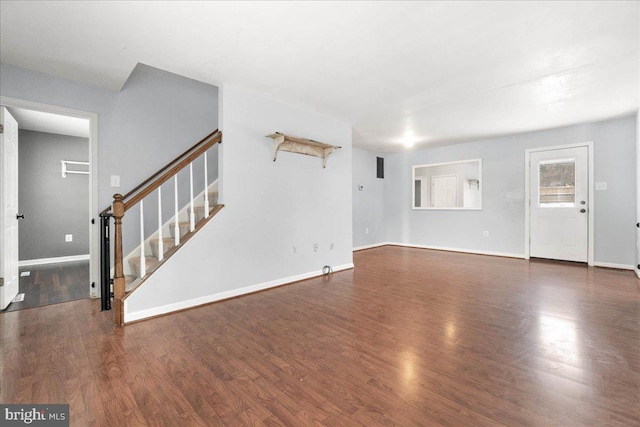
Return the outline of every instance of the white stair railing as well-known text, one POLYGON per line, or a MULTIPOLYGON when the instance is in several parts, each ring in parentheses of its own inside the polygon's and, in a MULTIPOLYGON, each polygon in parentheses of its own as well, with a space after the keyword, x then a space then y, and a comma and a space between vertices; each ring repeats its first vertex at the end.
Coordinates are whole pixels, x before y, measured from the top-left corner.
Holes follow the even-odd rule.
POLYGON ((164 248, 163 233, 162 210, 162 198, 161 185, 158 189, 158 253, 158 261, 162 261, 164 257, 164 248))
POLYGON ((143 277, 146 273, 145 245, 144 226, 144 213, 143 200, 140 200, 140 209, 139 207, 140 213, 140 258, 139 277, 143 277))
POLYGON ((208 218, 210 209, 208 193, 208 172, 207 167, 208 163, 207 158, 207 152, 205 152, 204 155, 204 218, 208 218))
POLYGON ((178 193, 178 178, 177 173, 174 178, 174 212, 175 212, 174 216, 175 220, 174 225, 174 241, 176 248, 180 243, 180 237, 179 216, 178 193))
POLYGON ((193 189, 193 162, 189 163, 190 193, 190 231, 194 231, 195 229, 195 219, 193 189))

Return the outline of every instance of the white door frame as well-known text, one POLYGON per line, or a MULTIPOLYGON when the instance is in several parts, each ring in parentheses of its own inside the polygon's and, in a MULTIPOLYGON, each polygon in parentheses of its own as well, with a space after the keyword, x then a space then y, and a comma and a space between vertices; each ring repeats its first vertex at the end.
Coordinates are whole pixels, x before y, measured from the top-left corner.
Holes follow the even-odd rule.
POLYGON ((90 123, 89 152, 90 169, 89 178, 89 201, 90 207, 88 220, 90 247, 89 245, 90 261, 90 266, 89 293, 92 298, 98 298, 100 294, 99 245, 99 222, 98 214, 99 210, 98 199, 98 115, 95 113, 47 104, 0 96, 0 105, 11 107, 27 109, 56 114, 88 119, 90 123), (91 219, 95 219, 95 224, 91 223, 91 219), (90 286, 93 283, 95 287, 90 286))
POLYGON ((425 198, 424 196, 425 190, 424 185, 425 177, 419 176, 415 177, 414 178, 412 189, 412 208, 419 208, 421 207, 423 203, 425 198), (420 181, 420 206, 416 206, 415 201, 416 201, 415 197, 416 195, 415 191, 415 187, 416 181, 420 181))
POLYGON ((584 147, 588 147, 588 250, 588 259, 587 264, 594 267, 594 228, 595 204, 594 191, 595 187, 593 142, 585 142, 583 143, 567 144, 563 145, 542 147, 533 148, 525 150, 525 246, 525 259, 530 259, 530 208, 531 204, 530 195, 530 181, 531 163, 530 161, 531 153, 536 152, 562 149, 584 147))
MULTIPOLYGON (((640 223, 640 110, 636 114, 636 215, 636 219, 637 223, 640 223)), ((640 279, 640 229, 636 228, 636 249, 635 270, 636 274, 640 279)))

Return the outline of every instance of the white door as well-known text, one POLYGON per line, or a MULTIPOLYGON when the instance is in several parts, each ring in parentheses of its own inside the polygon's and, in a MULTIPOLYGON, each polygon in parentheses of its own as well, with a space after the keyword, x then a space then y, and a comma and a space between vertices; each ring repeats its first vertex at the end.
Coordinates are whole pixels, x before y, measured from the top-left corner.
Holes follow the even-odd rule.
POLYGON ((442 175, 440 176, 432 176, 432 207, 439 207, 444 208, 457 207, 457 175, 442 175))
POLYGON ((543 258, 583 262, 588 261, 588 219, 589 211, 588 188, 588 147, 581 147, 532 152, 530 158, 530 256, 543 258))
POLYGON ((5 309, 17 294, 19 281, 18 268, 18 125, 16 121, 4 107, 0 107, 0 122, 3 126, 3 130, 0 134, 0 258, 0 309, 5 309))

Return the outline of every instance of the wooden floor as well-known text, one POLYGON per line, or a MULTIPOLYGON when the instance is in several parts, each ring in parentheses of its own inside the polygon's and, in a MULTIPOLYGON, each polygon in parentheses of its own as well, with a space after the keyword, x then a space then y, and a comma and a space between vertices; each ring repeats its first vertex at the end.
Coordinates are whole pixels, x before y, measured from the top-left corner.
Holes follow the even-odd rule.
POLYGON ((19 280, 19 293, 25 293, 24 300, 20 302, 12 302, 4 311, 13 311, 82 299, 89 298, 89 286, 90 282, 89 261, 78 261, 30 266, 20 268, 20 273, 28 271, 30 276, 21 276, 19 280))
POLYGON ((0 315, 2 358, 0 402, 6 403, 70 403, 71 425, 84 426, 400 426, 640 426, 640 282, 632 272, 589 268, 581 266, 394 247, 383 247, 354 253, 355 269, 262 292, 119 328, 112 325, 112 312, 99 312, 99 301, 84 300, 0 315))

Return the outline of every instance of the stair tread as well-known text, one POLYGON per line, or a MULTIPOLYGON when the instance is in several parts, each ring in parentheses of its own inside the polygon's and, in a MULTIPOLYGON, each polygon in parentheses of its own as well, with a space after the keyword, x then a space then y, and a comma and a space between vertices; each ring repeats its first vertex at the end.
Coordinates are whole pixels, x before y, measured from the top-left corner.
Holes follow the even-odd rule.
MULTIPOLYGON (((172 242, 175 240, 169 237, 163 237, 163 242, 172 242)), ((158 238, 152 238, 148 241, 153 242, 158 242, 161 240, 158 238)))
MULTIPOLYGON (((145 262, 147 269, 151 266, 159 263, 159 259, 153 256, 145 256, 145 262)), ((130 265, 134 265, 139 266, 141 262, 141 257, 139 256, 135 256, 137 257, 133 257, 129 258, 129 261, 130 265)))
MULTIPOLYGON (((151 255, 145 255, 145 261, 153 261, 153 260, 157 261, 157 258, 151 255)), ((133 256, 129 258, 130 261, 139 262, 141 262, 140 261, 142 257, 140 256, 133 256)))
MULTIPOLYGON (((195 208, 193 209, 200 210, 204 209, 204 205, 197 205, 193 207, 195 208)), ((186 208, 190 211, 191 209, 191 207, 186 208)), ((210 209, 213 209, 213 206, 210 206, 210 209)))

